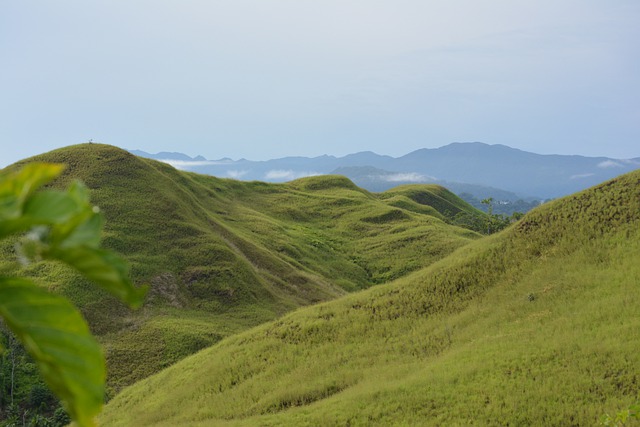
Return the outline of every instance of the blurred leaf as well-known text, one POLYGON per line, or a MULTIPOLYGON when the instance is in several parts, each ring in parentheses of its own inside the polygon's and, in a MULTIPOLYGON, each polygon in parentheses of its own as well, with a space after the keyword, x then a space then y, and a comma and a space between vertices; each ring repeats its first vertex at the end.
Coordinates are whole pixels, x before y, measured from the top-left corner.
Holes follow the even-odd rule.
POLYGON ((64 166, 55 164, 32 163, 17 171, 5 172, 0 175, 0 238, 3 238, 11 234, 28 230, 32 224, 29 219, 23 217, 23 212, 25 203, 29 197, 38 189, 45 184, 53 180, 64 170, 64 166))
POLYGON ((16 209, 21 208, 22 204, 27 197, 32 194, 41 187, 59 176, 64 169, 63 165, 57 164, 37 163, 33 163, 25 166, 20 170, 3 173, 0 177, 0 219, 7 217, 15 217, 20 215, 21 211, 16 209))
POLYGON ((65 195, 76 206, 74 214, 70 219, 63 223, 55 224, 51 231, 50 241, 50 245, 68 248, 82 245, 94 248, 98 248, 101 238, 102 228, 104 222, 98 208, 93 206, 90 202, 88 189, 80 182, 76 181, 70 187, 65 195))
POLYGON ((102 215, 94 214, 87 219, 75 227, 61 243, 60 246, 64 248, 73 247, 82 245, 93 248, 98 248, 101 238, 101 234, 104 221, 102 215))
POLYGON ((68 194, 76 200, 80 204, 89 202, 89 191, 87 187, 80 181, 76 180, 69 186, 68 190, 68 194))
MULTIPOLYGON (((133 306, 141 305, 146 289, 136 289, 130 281, 128 267, 124 261, 109 251, 98 249, 103 225, 103 218, 90 202, 88 189, 79 181, 72 184, 66 192, 54 191, 33 192, 62 173, 63 166, 33 163, 18 171, 0 174, 0 238, 19 232, 28 232, 17 246, 18 255, 23 262, 35 259, 52 259, 64 262, 75 268, 86 277, 133 306)), ((25 279, 0 276, 0 315, 36 361, 43 377, 53 392, 62 400, 70 416, 81 426, 93 426, 93 417, 99 412, 103 402, 105 373, 104 358, 81 315, 66 299, 51 294, 25 279)))
POLYGON ((0 218, 0 239, 1 239, 13 234, 27 231, 31 227, 32 223, 26 218, 21 217, 19 218, 2 220, 0 218))
POLYGON ((75 200, 66 193, 50 191, 46 191, 35 194, 28 199, 25 204, 23 213, 29 220, 35 224, 55 224, 62 223, 69 220, 76 213, 79 208, 75 200))
POLYGON ((85 322, 80 314, 66 299, 49 293, 26 279, 0 277, 0 312, 7 325, 20 340, 36 362, 47 384, 63 401, 69 414, 82 426, 94 426, 93 417, 100 411, 103 401, 105 372, 103 355, 97 342, 93 339, 85 322))
POLYGON ((70 247, 72 248, 52 249, 47 255, 48 258, 59 260, 71 266, 80 272, 88 279, 94 282, 101 287, 124 301, 134 308, 140 306, 146 293, 146 288, 138 288, 134 287, 129 278, 129 271, 128 266, 121 258, 109 251, 95 248, 85 247, 70 247))

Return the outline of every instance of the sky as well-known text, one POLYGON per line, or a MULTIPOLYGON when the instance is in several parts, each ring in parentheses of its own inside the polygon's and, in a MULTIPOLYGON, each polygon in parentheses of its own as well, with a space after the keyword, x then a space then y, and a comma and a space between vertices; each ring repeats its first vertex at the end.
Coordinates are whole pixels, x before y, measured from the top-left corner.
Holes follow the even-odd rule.
POLYGON ((262 160, 287 156, 345 155, 363 150, 399 157, 420 148, 434 148, 454 142, 476 141, 505 145, 541 154, 573 154, 619 158, 640 157, 640 2, 636 0, 61 0, 2 0, 0 8, 0 167, 55 148, 90 141, 150 152, 169 151, 215 159, 224 158, 262 160))

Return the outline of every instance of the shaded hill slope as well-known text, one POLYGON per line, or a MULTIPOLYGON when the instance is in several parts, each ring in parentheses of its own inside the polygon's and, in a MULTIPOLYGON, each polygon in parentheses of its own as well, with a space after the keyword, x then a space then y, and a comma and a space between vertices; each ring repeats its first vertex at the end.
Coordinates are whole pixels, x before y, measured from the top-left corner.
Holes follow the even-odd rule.
POLYGON ((596 187, 537 208, 508 230, 465 246, 443 260, 399 280, 333 301, 296 311, 276 321, 229 338, 124 391, 108 404, 102 418, 104 425, 249 425, 594 425, 603 414, 625 408, 640 398, 640 288, 640 172, 634 172, 596 187))
MULTIPOLYGON (((106 215, 105 246, 121 253, 131 262, 134 280, 151 284, 149 300, 141 311, 131 313, 108 296, 95 290, 59 265, 39 264, 28 267, 26 273, 37 276, 79 305, 94 331, 105 345, 109 370, 109 383, 117 390, 231 334, 274 318, 297 307, 326 300, 399 277, 441 258, 457 248, 478 237, 476 233, 447 224, 445 214, 430 215, 390 206, 382 199, 361 189, 343 177, 314 177, 282 185, 228 180, 178 171, 167 164, 134 156, 123 150, 102 144, 82 144, 50 152, 24 161, 45 161, 68 164, 68 169, 56 185, 64 185, 76 178, 82 179, 91 190, 92 199, 106 215)), ((12 259, 11 247, 3 248, 4 260, 12 259)), ((14 269, 16 264, 7 261, 0 264, 1 269, 14 269)))

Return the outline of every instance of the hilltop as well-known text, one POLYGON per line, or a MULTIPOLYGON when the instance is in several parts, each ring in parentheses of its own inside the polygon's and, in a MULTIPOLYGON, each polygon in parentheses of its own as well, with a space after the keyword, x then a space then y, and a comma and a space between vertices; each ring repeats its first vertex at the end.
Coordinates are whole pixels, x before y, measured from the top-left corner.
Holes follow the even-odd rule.
POLYGON ((101 419, 105 425, 256 425, 595 425, 603 414, 625 408, 639 399, 640 357, 640 292, 640 172, 633 172, 585 191, 538 207, 516 224, 498 234, 468 244, 443 259, 393 282, 290 313, 282 318, 227 339, 127 389, 109 403, 101 419))
MULTIPOLYGON (((135 282, 151 284, 149 298, 142 310, 130 312, 112 298, 88 286, 84 280, 58 265, 40 264, 29 266, 23 273, 35 276, 78 304, 94 332, 105 346, 109 373, 108 382, 114 392, 228 336, 280 316, 298 307, 333 299, 354 291, 399 278, 436 261, 480 236, 476 232, 453 225, 453 213, 462 211, 482 217, 481 213, 440 187, 425 187, 425 191, 438 191, 447 200, 432 208, 420 201, 413 202, 409 209, 387 200, 389 195, 369 193, 341 176, 310 177, 285 184, 235 181, 179 171, 167 164, 138 157, 115 147, 99 144, 81 144, 60 149, 25 160, 11 167, 34 161, 64 163, 68 168, 55 185, 64 186, 74 179, 82 179, 91 191, 92 200, 104 212, 106 219, 104 246, 117 251, 130 261, 135 282)), ((9 246, 1 248, 4 254, 0 269, 7 270, 18 268, 9 246)))

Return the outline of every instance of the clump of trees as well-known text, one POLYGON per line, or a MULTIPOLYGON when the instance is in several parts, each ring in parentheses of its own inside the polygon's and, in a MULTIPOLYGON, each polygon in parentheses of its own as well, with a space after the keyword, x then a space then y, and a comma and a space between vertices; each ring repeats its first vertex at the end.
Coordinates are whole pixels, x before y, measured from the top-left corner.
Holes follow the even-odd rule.
POLYGON ((486 215, 476 214, 465 212, 461 212, 456 215, 453 220, 453 224, 476 231, 483 234, 492 234, 502 230, 512 223, 522 218, 524 214, 520 212, 515 212, 510 215, 498 214, 494 213, 494 198, 486 198, 480 202, 486 206, 486 215))
POLYGON ((5 349, 0 355, 0 425, 6 427, 13 426, 52 427, 60 427, 68 425, 71 420, 58 399, 49 389, 38 373, 36 364, 13 334, 3 324, 0 328, 0 345, 5 349))
POLYGON ((520 212, 514 212, 510 215, 500 214, 494 214, 494 199, 491 197, 481 200, 482 204, 487 206, 486 210, 487 214, 486 218, 484 220, 486 227, 486 234, 491 234, 499 231, 505 228, 512 223, 518 220, 524 216, 524 214, 520 212))
MULTIPOLYGON (((511 217, 515 213, 526 213, 544 202, 542 199, 532 199, 524 200, 520 199, 515 201, 511 200, 497 200, 493 197, 488 197, 492 199, 493 214, 500 214, 507 217, 511 217)), ((487 205, 482 201, 487 199, 477 198, 470 193, 462 192, 458 196, 477 209, 487 212, 487 205)))

